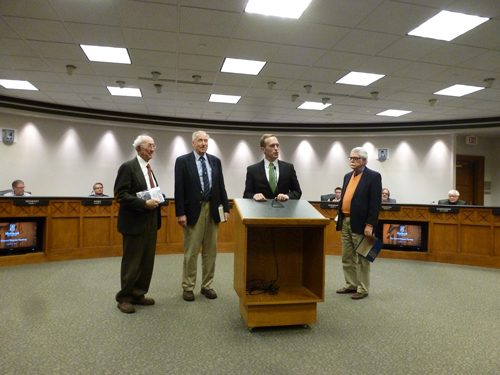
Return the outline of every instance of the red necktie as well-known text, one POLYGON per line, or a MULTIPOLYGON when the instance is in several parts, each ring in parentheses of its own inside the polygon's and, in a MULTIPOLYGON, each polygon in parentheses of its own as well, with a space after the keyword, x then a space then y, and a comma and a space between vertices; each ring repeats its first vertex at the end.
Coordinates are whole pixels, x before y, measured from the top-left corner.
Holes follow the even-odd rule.
POLYGON ((147 167, 150 184, 150 187, 153 188, 155 187, 155 184, 153 179, 152 172, 151 168, 149 164, 147 164, 146 169, 147 167))

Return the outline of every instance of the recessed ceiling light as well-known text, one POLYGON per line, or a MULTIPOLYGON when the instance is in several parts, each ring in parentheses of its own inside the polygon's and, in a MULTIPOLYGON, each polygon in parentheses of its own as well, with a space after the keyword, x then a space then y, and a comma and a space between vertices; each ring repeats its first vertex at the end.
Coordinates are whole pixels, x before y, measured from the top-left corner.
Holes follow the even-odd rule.
POLYGON ((333 104, 329 103, 324 104, 320 102, 314 102, 306 101, 298 107, 297 108, 297 109, 316 110, 320 111, 325 109, 332 105, 333 104))
POLYGON ((287 18, 298 19, 309 5, 312 0, 249 0, 244 12, 287 18))
POLYGON ((99 62, 115 63, 126 64, 131 64, 131 61, 128 52, 126 48, 110 47, 97 46, 87 45, 80 45, 87 57, 90 61, 99 62))
POLYGON ((266 63, 265 61, 261 61, 240 59, 226 58, 220 72, 233 73, 254 75, 258 75, 259 73, 266 63))
POLYGON ((107 86, 107 88, 111 95, 116 96, 121 96, 138 97, 142 97, 141 89, 137 88, 124 88, 107 86))
POLYGON ((448 96, 461 97, 471 93, 485 89, 485 87, 481 87, 465 85, 456 84, 447 88, 434 93, 434 94, 439 95, 444 95, 448 96))
POLYGON ((211 94, 210 99, 209 97, 209 102, 222 103, 236 104, 241 98, 241 96, 228 95, 216 94, 211 94))
POLYGON ((489 18, 476 16, 453 12, 446 11, 442 11, 435 16, 431 18, 415 29, 409 32, 408 35, 430 38, 439 40, 450 41, 489 20, 489 18))
POLYGON ((384 77, 385 75, 369 73, 357 72, 351 72, 346 75, 334 83, 353 85, 367 86, 376 81, 384 77))
POLYGON ((390 109, 376 114, 376 115, 380 116, 399 117, 410 113, 413 111, 398 110, 390 109))
POLYGON ((7 89, 14 89, 25 90, 38 91, 38 89, 30 83, 28 81, 18 80, 0 79, 0 85, 7 89))

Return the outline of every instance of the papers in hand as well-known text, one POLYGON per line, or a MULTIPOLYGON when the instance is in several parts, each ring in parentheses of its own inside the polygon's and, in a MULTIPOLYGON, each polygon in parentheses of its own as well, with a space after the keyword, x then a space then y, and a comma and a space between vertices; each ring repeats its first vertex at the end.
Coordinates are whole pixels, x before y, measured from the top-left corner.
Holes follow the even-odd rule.
POLYGON ((383 246, 383 242, 375 237, 371 236, 364 236, 363 240, 359 244, 356 249, 356 252, 360 255, 364 257, 372 263, 376 258, 383 246))
POLYGON ((219 205, 218 209, 220 220, 220 222, 226 222, 223 206, 221 205, 219 205))
POLYGON ((147 200, 152 199, 158 200, 160 203, 164 202, 164 197, 161 191, 160 187, 156 187, 149 190, 146 190, 139 192, 136 193, 137 196, 147 201, 147 200))

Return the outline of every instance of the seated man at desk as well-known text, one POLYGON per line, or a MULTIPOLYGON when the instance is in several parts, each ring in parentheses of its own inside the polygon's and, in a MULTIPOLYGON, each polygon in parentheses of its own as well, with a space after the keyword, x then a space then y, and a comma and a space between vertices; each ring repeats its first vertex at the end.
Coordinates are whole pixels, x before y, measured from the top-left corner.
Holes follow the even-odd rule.
POLYGON ((23 181, 21 180, 16 180, 12 182, 12 192, 7 192, 9 193, 4 194, 4 196, 18 197, 27 196, 31 196, 31 193, 27 192, 25 192, 25 185, 23 181))
POLYGON ((341 196, 342 190, 339 186, 335 188, 335 192, 336 193, 332 194, 321 195, 321 199, 322 201, 326 201, 339 202, 341 196))
POLYGON ((458 190, 453 189, 448 192, 448 199, 442 199, 438 201, 439 206, 440 205, 465 205, 468 203, 464 200, 460 200, 459 198, 460 194, 458 190))
POLYGON ((390 198, 390 192, 387 188, 383 188, 382 191, 382 198, 381 203, 396 203, 396 199, 390 198))
POLYGON ((98 182, 94 184, 92 194, 91 192, 90 196, 97 197, 108 197, 108 195, 103 194, 103 184, 99 182, 98 182))
POLYGON ((272 134, 264 134, 261 138, 260 142, 261 150, 264 155, 264 159, 260 162, 247 167, 247 171, 243 198, 252 198, 256 201, 264 202, 268 199, 275 199, 279 201, 285 201, 289 199, 300 199, 302 193, 293 164, 278 160, 279 156, 279 142, 276 136, 272 134))

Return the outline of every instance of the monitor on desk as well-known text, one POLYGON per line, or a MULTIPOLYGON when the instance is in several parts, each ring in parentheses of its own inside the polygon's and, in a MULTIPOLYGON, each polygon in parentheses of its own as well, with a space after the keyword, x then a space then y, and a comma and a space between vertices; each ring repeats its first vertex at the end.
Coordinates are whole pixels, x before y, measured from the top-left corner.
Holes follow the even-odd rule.
POLYGON ((382 240, 383 245, 383 249, 406 251, 418 251, 427 252, 428 244, 428 223, 402 220, 380 220, 377 226, 376 236, 382 240))
POLYGON ((45 218, 0 218, 0 255, 11 255, 24 254, 42 251, 42 242, 45 218))

